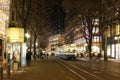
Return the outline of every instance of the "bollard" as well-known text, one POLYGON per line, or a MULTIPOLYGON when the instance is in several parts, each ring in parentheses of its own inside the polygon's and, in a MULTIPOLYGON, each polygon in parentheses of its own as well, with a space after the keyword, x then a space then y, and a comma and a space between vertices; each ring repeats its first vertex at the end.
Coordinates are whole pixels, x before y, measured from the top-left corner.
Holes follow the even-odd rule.
POLYGON ((0 80, 3 80, 3 68, 4 67, 0 66, 0 80))
POLYGON ((7 68, 7 77, 10 77, 10 65, 8 63, 7 68))

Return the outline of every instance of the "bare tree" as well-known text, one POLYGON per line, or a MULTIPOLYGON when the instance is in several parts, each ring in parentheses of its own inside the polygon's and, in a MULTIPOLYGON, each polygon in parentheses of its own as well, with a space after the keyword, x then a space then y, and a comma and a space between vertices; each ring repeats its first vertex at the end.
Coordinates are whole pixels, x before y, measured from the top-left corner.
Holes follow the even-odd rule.
MULTIPOLYGON (((98 13, 97 12, 97 8, 98 10, 97 6, 94 6, 94 2, 86 0, 83 1, 78 4, 78 2, 74 4, 77 4, 75 5, 74 6, 74 14, 75 14, 73 18, 75 19, 71 22, 69 23, 71 23, 70 26, 74 27, 79 26, 81 30, 80 29, 81 35, 82 33, 84 38, 85 38, 87 45, 88 49, 87 47, 90 58, 92 57, 91 53, 92 49, 91 50, 93 35, 93 30, 95 22, 95 20, 97 17, 98 13)), ((70 18, 69 20, 71 20, 70 18)))
POLYGON ((105 51, 104 52, 104 60, 107 60, 106 45, 105 38, 106 40, 105 36, 106 38, 105 33, 105 31, 109 25, 110 26, 112 23, 116 23, 116 21, 119 22, 116 20, 119 20, 119 1, 115 1, 111 2, 110 0, 103 1, 105 0, 93 0, 89 1, 87 0, 83 0, 85 1, 81 1, 79 4, 75 3, 76 5, 74 7, 74 13, 76 10, 76 14, 78 15, 77 17, 76 15, 72 15, 75 17, 73 21, 71 17, 71 19, 70 18, 67 20, 72 20, 69 22, 71 23, 70 26, 72 27, 76 26, 80 26, 81 25, 80 29, 81 35, 82 33, 86 40, 87 45, 88 43, 88 48, 90 57, 91 59, 91 51, 92 41, 93 37, 92 39, 94 33, 92 32, 94 27, 95 19, 98 19, 99 21, 99 34, 101 43, 99 43, 103 46, 101 46, 101 50, 105 51), (78 18, 78 16, 79 16, 81 18, 78 18), (97 5, 94 5, 95 4, 97 5))
MULTIPOLYGON (((30 17, 31 13, 31 11, 33 0, 12 0, 13 5, 16 11, 18 23, 24 28, 24 32, 26 33, 27 26, 29 17, 30 17)), ((25 40, 26 42, 26 37, 25 40)))
POLYGON ((36 55, 36 43, 38 40, 38 45, 44 42, 45 45, 43 46, 46 46, 45 42, 46 43, 47 42, 48 34, 49 33, 51 32, 47 29, 49 29, 48 25, 49 27, 49 12, 47 11, 49 11, 47 3, 45 4, 44 0, 42 0, 44 1, 40 3, 39 1, 35 1, 33 6, 34 6, 32 10, 32 14, 30 19, 29 20, 30 26, 29 27, 29 31, 32 36, 33 36, 33 41, 32 39, 34 47, 33 50, 34 48, 34 55, 36 55))

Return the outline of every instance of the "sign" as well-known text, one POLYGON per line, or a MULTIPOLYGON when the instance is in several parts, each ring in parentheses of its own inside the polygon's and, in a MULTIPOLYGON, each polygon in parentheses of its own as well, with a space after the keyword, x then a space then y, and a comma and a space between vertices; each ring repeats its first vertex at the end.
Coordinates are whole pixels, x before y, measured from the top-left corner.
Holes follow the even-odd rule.
POLYGON ((7 28, 6 30, 6 34, 7 42, 24 42, 24 29, 22 28, 7 28))

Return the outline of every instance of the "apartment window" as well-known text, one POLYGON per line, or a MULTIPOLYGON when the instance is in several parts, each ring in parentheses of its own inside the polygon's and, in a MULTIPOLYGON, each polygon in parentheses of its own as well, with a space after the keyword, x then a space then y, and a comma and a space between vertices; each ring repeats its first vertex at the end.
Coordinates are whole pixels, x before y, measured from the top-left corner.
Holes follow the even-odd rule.
POLYGON ((93 19, 92 22, 92 24, 97 25, 99 25, 99 19, 95 18, 97 19, 93 19))
POLYGON ((99 36, 93 36, 93 42, 99 42, 99 36))
POLYGON ((98 33, 99 32, 99 28, 98 27, 94 27, 92 33, 98 33))

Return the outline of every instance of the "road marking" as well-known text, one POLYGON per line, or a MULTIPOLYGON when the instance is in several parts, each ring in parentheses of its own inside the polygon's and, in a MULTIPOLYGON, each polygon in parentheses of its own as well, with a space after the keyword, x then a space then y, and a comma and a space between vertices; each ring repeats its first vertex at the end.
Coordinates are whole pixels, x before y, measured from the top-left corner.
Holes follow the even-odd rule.
MULTIPOLYGON (((83 69, 81 69, 74 65, 70 64, 68 64, 75 68, 81 71, 83 71, 83 72, 88 74, 100 80, 104 80, 102 78, 95 75, 83 69)), ((79 74, 70 68, 65 65, 61 63, 61 64, 67 68, 68 69, 75 74, 78 75, 79 75, 79 74), (76 73, 77 73, 78 74, 76 74, 76 73)), ((82 76, 80 76, 82 75, 78 76, 83 78, 83 80, 87 80, 82 76)), ((62 62, 65 62, 61 60, 59 60, 62 62)))
POLYGON ((79 77, 83 79, 83 80, 87 80, 82 76, 80 75, 76 72, 67 66, 62 63, 58 62, 70 71, 75 74, 79 77))
POLYGON ((71 64, 70 65, 77 69, 86 73, 100 80, 104 80, 102 78, 90 73, 85 70, 79 68, 71 64))

